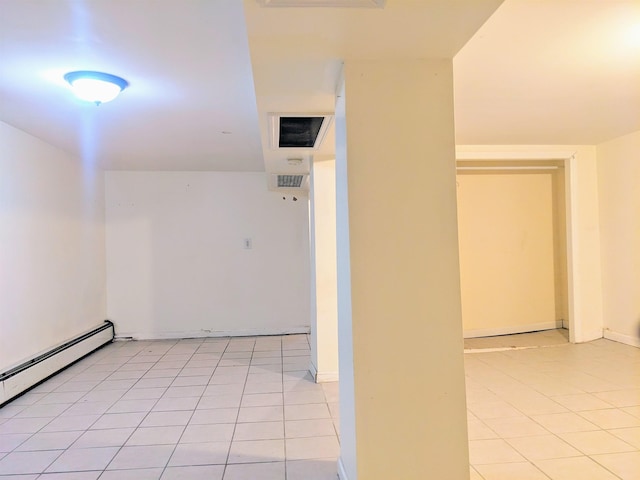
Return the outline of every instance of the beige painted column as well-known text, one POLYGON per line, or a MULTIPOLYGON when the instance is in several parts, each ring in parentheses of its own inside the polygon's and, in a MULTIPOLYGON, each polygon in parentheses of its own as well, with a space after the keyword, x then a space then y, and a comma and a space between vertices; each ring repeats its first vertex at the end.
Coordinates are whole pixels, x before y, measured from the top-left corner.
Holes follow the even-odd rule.
POLYGON ((312 165, 310 184, 310 239, 311 261, 311 359, 310 372, 318 383, 338 380, 338 341, 337 318, 337 280, 336 237, 335 160, 314 161, 312 165))
POLYGON ((336 105, 336 151, 337 225, 341 453, 338 467, 341 480, 434 479, 465 480, 469 477, 456 210, 452 61, 446 60, 389 61, 346 61, 344 71, 344 83, 336 105))

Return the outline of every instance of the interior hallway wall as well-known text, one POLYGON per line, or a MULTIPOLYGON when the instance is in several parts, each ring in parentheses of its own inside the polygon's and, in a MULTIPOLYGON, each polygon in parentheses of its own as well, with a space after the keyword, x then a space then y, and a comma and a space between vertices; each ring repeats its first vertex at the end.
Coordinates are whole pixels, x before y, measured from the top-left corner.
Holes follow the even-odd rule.
POLYGON ((66 153, 20 130, 0 122, 0 369, 4 369, 70 338, 102 322, 106 317, 105 288, 104 207, 103 174, 66 153))
POLYGON ((335 160, 313 161, 311 173, 310 206, 311 278, 311 361, 310 370, 317 382, 337 381, 339 367, 338 356, 337 256, 336 249, 336 195, 335 160))
POLYGON ((640 131, 598 145, 597 154, 601 239, 601 260, 603 276, 603 302, 605 337, 635 345, 640 347, 640 131))
POLYGON ((264 173, 206 172, 106 172, 106 217, 108 316, 116 325, 117 335, 139 338, 187 337, 191 336, 271 334, 309 331, 309 238, 307 198, 298 196, 298 202, 268 190, 264 173), (251 239, 251 249, 244 248, 245 239, 251 239))

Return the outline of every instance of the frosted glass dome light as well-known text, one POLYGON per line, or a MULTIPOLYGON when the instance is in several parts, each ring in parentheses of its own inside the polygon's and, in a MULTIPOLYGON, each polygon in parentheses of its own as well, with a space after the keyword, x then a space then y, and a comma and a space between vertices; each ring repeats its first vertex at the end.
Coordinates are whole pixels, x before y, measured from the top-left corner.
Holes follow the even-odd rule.
POLYGON ((75 71, 64 74, 64 79, 69 83, 75 95, 82 100, 94 103, 97 105, 108 102, 116 98, 120 92, 128 86, 128 82, 120 77, 106 73, 91 71, 75 71))

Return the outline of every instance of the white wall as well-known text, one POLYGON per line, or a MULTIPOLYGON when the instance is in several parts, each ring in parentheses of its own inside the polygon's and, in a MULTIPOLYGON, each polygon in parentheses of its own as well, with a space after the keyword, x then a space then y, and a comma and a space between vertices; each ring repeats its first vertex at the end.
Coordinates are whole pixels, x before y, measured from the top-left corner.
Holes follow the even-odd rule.
POLYGON ((289 194, 284 201, 282 195, 267 191, 264 173, 195 172, 106 172, 106 219, 108 316, 116 325, 117 335, 144 338, 219 335, 269 334, 309 331, 309 251, 308 202, 305 196, 294 202, 289 194), (244 238, 252 238, 252 249, 243 249, 244 238))
POLYGON ((97 325, 106 318, 103 177, 90 166, 82 166, 81 161, 15 128, 0 122, 0 370, 13 365, 97 325))
POLYGON ((605 337, 635 345, 640 347, 640 131, 601 144, 597 148, 597 156, 601 237, 601 253, 603 302, 605 337))
POLYGON ((338 380, 338 321, 337 288, 336 225, 336 193, 335 160, 313 161, 311 174, 310 205, 311 275, 311 364, 310 369, 317 383, 338 380))

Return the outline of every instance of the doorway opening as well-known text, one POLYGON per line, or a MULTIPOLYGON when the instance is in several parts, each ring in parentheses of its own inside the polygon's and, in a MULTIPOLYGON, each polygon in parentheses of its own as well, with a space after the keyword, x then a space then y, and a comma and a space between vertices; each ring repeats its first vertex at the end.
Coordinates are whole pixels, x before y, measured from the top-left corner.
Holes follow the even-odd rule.
MULTIPOLYGON (((567 198, 564 160, 548 159, 460 159, 457 163, 457 194, 463 329, 465 339, 490 337, 565 329, 570 327, 567 246, 567 198)), ((554 334, 495 340, 489 343, 548 342, 554 334)), ((566 332, 558 332, 557 342, 567 337, 566 332)))

